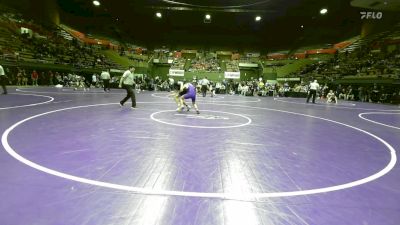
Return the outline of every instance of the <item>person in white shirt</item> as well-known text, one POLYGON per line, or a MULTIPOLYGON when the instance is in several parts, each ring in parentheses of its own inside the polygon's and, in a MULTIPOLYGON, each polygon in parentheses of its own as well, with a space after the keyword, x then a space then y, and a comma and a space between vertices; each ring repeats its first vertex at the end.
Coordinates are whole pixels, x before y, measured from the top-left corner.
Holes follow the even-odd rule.
POLYGON ((101 75, 100 76, 100 77, 103 82, 104 93, 105 92, 110 91, 110 81, 111 77, 109 71, 111 70, 107 69, 106 71, 102 71, 101 75))
POLYGON ((327 99, 327 103, 333 103, 337 104, 338 101, 336 96, 334 92, 332 91, 334 90, 330 90, 326 97, 327 99))
POLYGON ((169 88, 168 86, 169 91, 173 89, 174 83, 174 79, 171 77, 168 78, 168 82, 169 88))
POLYGON ((206 76, 205 78, 201 80, 201 88, 202 96, 205 97, 206 95, 207 89, 208 91, 208 86, 210 83, 208 79, 207 78, 206 76))
POLYGON ((92 77, 92 84, 95 88, 97 84, 97 74, 93 74, 92 77))
POLYGON ((315 103, 316 94, 320 87, 317 81, 318 80, 314 80, 314 82, 310 83, 309 87, 309 91, 307 99, 306 103, 307 102, 308 104, 311 97, 312 95, 312 103, 316 104, 315 103))
POLYGON ((130 66, 128 70, 125 71, 120 80, 119 87, 122 88, 126 89, 127 93, 126 97, 120 101, 120 106, 122 107, 126 101, 130 98, 132 102, 132 109, 136 108, 136 102, 135 95, 133 90, 134 82, 134 76, 133 74, 135 70, 136 69, 132 66, 130 66))
POLYGON ((3 92, 2 94, 7 94, 6 83, 7 85, 8 80, 6 75, 5 74, 3 67, 0 64, 0 85, 2 86, 3 92))

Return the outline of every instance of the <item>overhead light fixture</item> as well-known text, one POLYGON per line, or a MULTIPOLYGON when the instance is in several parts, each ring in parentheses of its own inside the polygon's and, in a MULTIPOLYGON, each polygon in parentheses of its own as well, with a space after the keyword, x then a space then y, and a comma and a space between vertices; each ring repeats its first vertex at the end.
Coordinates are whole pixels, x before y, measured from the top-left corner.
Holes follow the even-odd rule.
POLYGON ((94 0, 93 3, 95 6, 100 6, 100 2, 98 0, 94 0))
POLYGON ((203 21, 205 23, 211 23, 211 15, 210 14, 206 14, 203 21))
POLYGON ((302 28, 304 28, 304 25, 299 26, 302 28))
POLYGON ((320 14, 324 15, 325 14, 329 11, 325 8, 324 8, 320 10, 320 14))
POLYGON ((157 18, 162 18, 162 14, 159 12, 157 12, 156 15, 157 18))
POLYGON ((255 19, 255 21, 260 21, 261 20, 261 16, 256 16, 255 19))

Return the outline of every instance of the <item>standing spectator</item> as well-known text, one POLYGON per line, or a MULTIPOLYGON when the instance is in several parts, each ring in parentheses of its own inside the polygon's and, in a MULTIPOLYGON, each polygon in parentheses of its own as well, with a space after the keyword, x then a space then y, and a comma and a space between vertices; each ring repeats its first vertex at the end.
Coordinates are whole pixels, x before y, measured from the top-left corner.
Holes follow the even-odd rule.
POLYGON ((127 93, 126 97, 120 101, 120 106, 122 107, 126 101, 130 98, 131 98, 132 104, 132 109, 136 108, 136 102, 135 95, 133 89, 134 81, 134 77, 133 72, 134 74, 135 68, 132 66, 130 66, 128 70, 125 71, 120 80, 119 86, 120 88, 123 86, 125 90, 126 88, 127 93))
POLYGON ((169 88, 168 86, 168 91, 170 91, 173 87, 174 83, 174 79, 171 77, 169 77, 168 80, 169 88))
POLYGON ((311 97, 312 95, 312 103, 316 104, 315 103, 316 94, 320 87, 317 81, 318 80, 314 80, 314 82, 310 83, 309 87, 309 91, 307 99, 306 103, 307 102, 308 104, 311 97))
POLYGON ((97 76, 98 75, 94 74, 92 76, 92 84, 95 88, 97 84, 97 76))
POLYGON ((22 85, 27 86, 28 84, 28 75, 25 70, 24 68, 22 71, 22 85))
POLYGON ((46 81, 47 83, 47 81, 46 77, 45 72, 41 72, 39 76, 39 77, 38 81, 39 80, 38 84, 43 85, 47 85, 46 81))
POLYGON ((322 99, 327 97, 328 92, 330 92, 328 85, 325 83, 320 92, 320 98, 322 99))
POLYGON ((365 101, 366 95, 365 90, 363 86, 359 86, 361 87, 358 87, 358 97, 359 101, 365 102, 363 101, 365 101))
POLYGON ((0 64, 0 85, 2 86, 3 92, 2 94, 7 94, 7 91, 6 87, 8 80, 6 75, 2 66, 0 64))
POLYGON ((49 71, 48 76, 48 83, 49 85, 53 85, 54 75, 52 71, 49 71))
POLYGON ((105 92, 110 91, 110 81, 111 77, 109 72, 110 70, 108 69, 104 71, 103 71, 100 76, 100 77, 103 82, 104 93, 105 92))
POLYGON ((340 96, 338 95, 342 92, 342 88, 341 84, 339 84, 336 89, 335 95, 338 96, 340 96))
POLYGON ((38 86, 38 78, 39 76, 37 72, 35 71, 37 70, 33 70, 32 75, 31 73, 32 85, 34 86, 38 86))
POLYGON ((381 93, 377 85, 378 84, 374 84, 373 88, 372 88, 370 96, 370 100, 375 103, 379 101, 379 97, 381 93))
POLYGON ((57 72, 55 74, 55 78, 57 86, 59 83, 60 85, 63 84, 63 80, 61 75, 57 72))
POLYGON ((17 81, 16 85, 18 86, 22 85, 23 75, 22 76, 22 71, 20 70, 18 70, 17 75, 17 81))

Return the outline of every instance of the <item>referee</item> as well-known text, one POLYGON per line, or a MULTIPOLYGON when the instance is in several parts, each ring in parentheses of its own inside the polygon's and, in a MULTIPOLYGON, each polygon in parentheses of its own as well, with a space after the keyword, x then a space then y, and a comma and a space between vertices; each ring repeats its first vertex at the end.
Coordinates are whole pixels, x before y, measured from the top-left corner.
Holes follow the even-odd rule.
POLYGON ((208 87, 210 83, 208 79, 207 78, 206 76, 205 78, 201 80, 201 88, 202 96, 205 97, 206 97, 206 92, 207 94, 208 87))
POLYGON ((103 82, 104 93, 105 92, 110 91, 110 81, 111 77, 109 72, 110 70, 111 69, 106 69, 108 70, 102 71, 102 72, 100 76, 100 77, 103 82))
POLYGON ((309 91, 307 99, 306 103, 307 102, 308 104, 311 97, 312 95, 312 103, 316 104, 315 103, 315 100, 317 91, 320 87, 317 81, 318 80, 314 80, 314 82, 310 83, 309 87, 309 91))
POLYGON ((134 74, 135 68, 132 66, 130 66, 128 70, 125 71, 120 80, 119 87, 122 88, 126 89, 127 93, 126 97, 120 101, 120 106, 122 107, 126 101, 130 98, 132 102, 132 107, 130 108, 134 109, 136 108, 136 104, 135 95, 133 90, 134 82, 134 77, 133 72, 134 74))

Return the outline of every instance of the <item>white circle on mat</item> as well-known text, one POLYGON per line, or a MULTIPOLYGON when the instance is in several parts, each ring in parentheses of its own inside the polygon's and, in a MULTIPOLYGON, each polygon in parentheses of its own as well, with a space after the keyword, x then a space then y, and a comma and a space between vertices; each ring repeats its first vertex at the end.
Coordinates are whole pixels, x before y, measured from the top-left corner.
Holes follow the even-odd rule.
POLYGON ((400 115, 400 111, 399 113, 391 112, 368 112, 366 113, 360 113, 358 116, 362 119, 370 122, 373 123, 388 127, 396 129, 399 129, 400 131, 400 127, 398 127, 390 125, 383 123, 378 122, 370 119, 365 118, 364 115, 369 115, 373 114, 380 115, 389 115, 393 114, 400 115))
MULTIPOLYGON (((6 152, 19 161, 33 168, 46 173, 66 179, 97 186, 141 194, 152 195, 182 196, 187 197, 213 198, 220 199, 227 199, 245 201, 255 201, 262 198, 285 197, 298 196, 324 193, 346 189, 361 185, 377 179, 383 176, 393 169, 397 161, 396 151, 391 145, 381 138, 369 132, 347 124, 332 120, 320 117, 304 114, 276 109, 226 104, 219 104, 221 105, 248 108, 273 111, 281 112, 289 114, 303 116, 318 119, 351 128, 367 135, 381 142, 388 150, 391 156, 388 164, 381 170, 371 175, 361 179, 346 183, 337 185, 319 188, 304 190, 277 192, 259 193, 261 192, 247 193, 226 193, 204 192, 170 191, 172 190, 156 190, 152 188, 133 187, 79 177, 48 168, 31 161, 18 154, 8 143, 8 136, 15 128, 27 121, 49 114, 72 109, 92 107, 116 104, 119 103, 108 103, 106 104, 102 104, 78 106, 55 110, 35 115, 22 120, 12 125, 2 134, 1 141, 6 152)), ((146 104, 150 102, 142 102, 146 104)))
MULTIPOLYGON (((239 124, 226 126, 203 126, 191 125, 174 123, 165 121, 156 117, 156 115, 158 115, 164 113, 172 113, 177 111, 173 110, 163 110, 165 111, 160 111, 152 113, 150 116, 151 119, 157 122, 169 125, 176 126, 184 127, 197 128, 221 129, 225 128, 229 128, 242 127, 250 124, 252 121, 249 117, 239 114, 232 113, 220 111, 203 110, 202 109, 201 114, 198 115, 200 118, 204 112, 209 112, 213 113, 226 114, 232 116, 240 117, 245 119, 247 122, 239 124)), ((191 114, 194 116, 198 116, 196 114, 191 114)))
POLYGON ((22 105, 6 107, 2 108, 0 108, 0 110, 7 109, 21 108, 33 106, 49 103, 53 101, 55 99, 49 96, 42 95, 30 94, 19 94, 11 93, 14 95, 23 95, 32 96, 36 96, 48 98, 50 99, 47 101, 36 103, 22 105))

